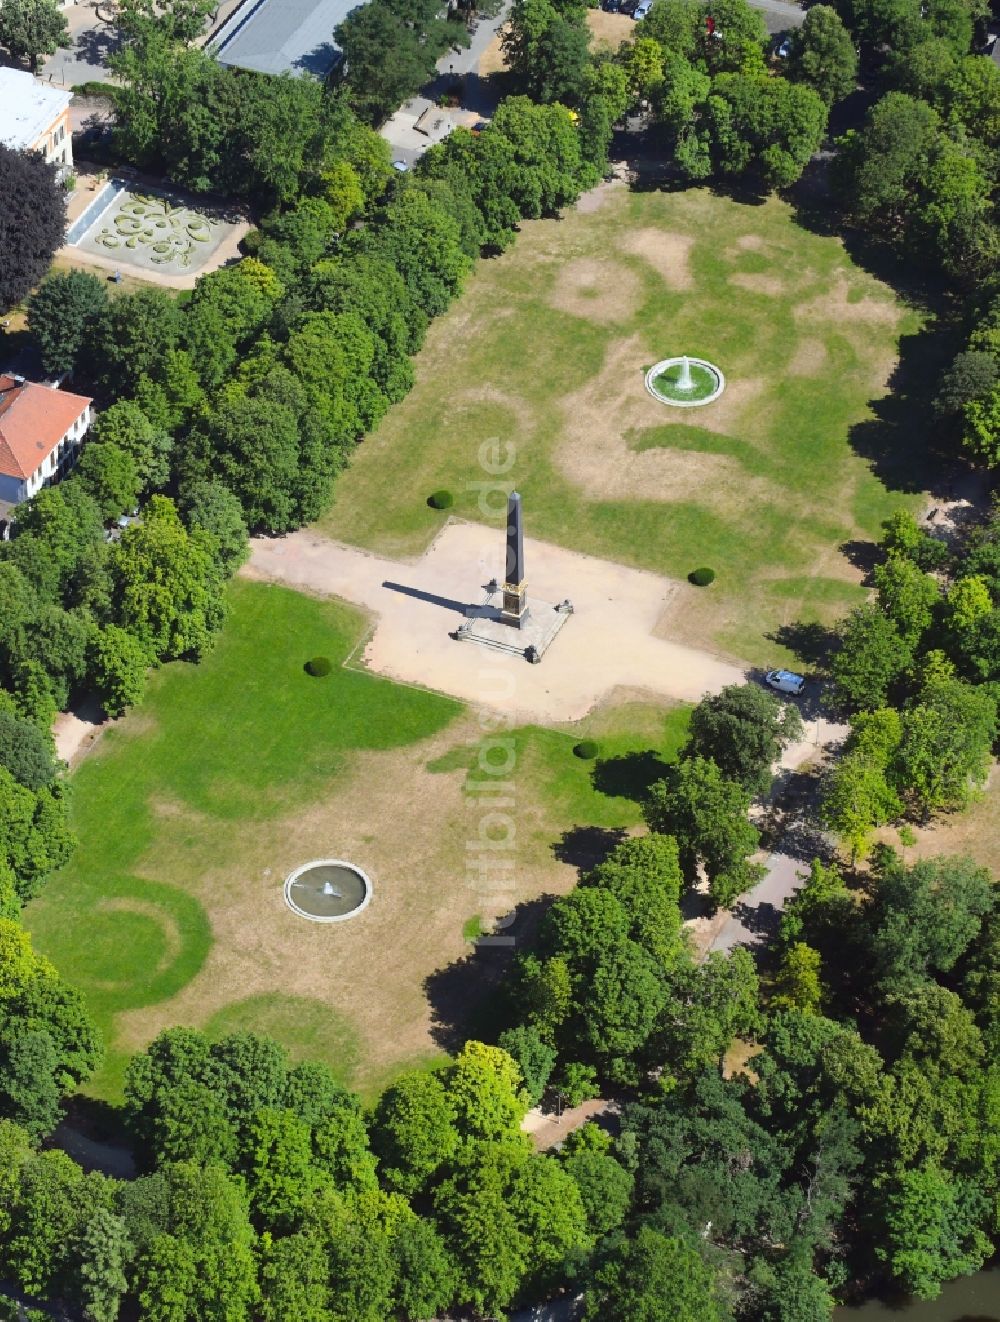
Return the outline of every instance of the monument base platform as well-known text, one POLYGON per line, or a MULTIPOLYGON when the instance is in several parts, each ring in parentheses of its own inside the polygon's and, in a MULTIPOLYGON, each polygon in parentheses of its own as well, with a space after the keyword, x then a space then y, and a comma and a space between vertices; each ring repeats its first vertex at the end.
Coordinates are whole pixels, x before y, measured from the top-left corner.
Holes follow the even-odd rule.
POLYGON ((487 588, 482 606, 473 609, 452 636, 460 641, 468 641, 516 655, 520 655, 531 661, 540 661, 542 657, 572 612, 572 606, 567 604, 560 608, 536 598, 527 597, 525 615, 519 628, 507 623, 502 616, 503 594, 501 589, 492 590, 487 588))

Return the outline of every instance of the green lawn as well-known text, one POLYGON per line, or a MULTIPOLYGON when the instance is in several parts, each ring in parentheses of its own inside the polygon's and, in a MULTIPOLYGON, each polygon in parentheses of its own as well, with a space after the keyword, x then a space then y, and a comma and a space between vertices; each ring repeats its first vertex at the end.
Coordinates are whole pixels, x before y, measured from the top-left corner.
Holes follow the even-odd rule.
MULTIPOLYGON (((108 1062, 87 1090, 110 1101, 119 1097, 129 1051, 176 1017, 172 1003, 195 979, 183 1017, 215 1036, 240 1028, 271 1033, 297 1058, 314 1057, 330 1062, 340 1078, 370 1096, 401 1068, 434 1064, 440 1057, 430 1040, 395 1043, 391 1020, 395 1006, 408 1024, 422 1018, 422 978, 458 955, 412 925, 411 910, 401 908, 392 957, 375 979, 386 985, 386 1009, 349 994, 355 971, 383 960, 379 945, 322 944, 315 996, 294 994, 287 979, 313 932, 269 933, 281 871, 261 885, 262 869, 282 858, 301 860, 298 832, 304 816, 315 816, 317 840, 337 840, 348 818, 382 863, 386 886, 399 894, 409 885, 418 908, 427 880, 452 918, 448 931, 471 940, 484 927, 462 869, 470 816, 461 773, 473 767, 482 730, 459 702, 340 666, 367 626, 355 610, 272 586, 237 580, 230 589, 230 616, 213 652, 198 666, 173 662, 156 673, 142 708, 111 728, 72 777, 76 855, 26 910, 25 920, 37 946, 84 995, 108 1043, 108 1062), (431 848, 417 845, 422 868, 412 877, 407 795, 422 795, 432 818, 431 848), (266 991, 247 986, 243 947, 248 930, 266 932, 256 944, 266 991), (373 803, 385 778, 399 776, 396 813, 373 803), (303 663, 317 654, 330 656, 335 668, 324 678, 309 677, 303 663), (347 983, 323 976, 334 949, 347 983), (408 755, 404 751, 423 740, 435 753, 408 755)), ((516 815, 524 900, 573 878, 555 862, 554 848, 580 828, 630 828, 640 822, 638 797, 683 741, 688 711, 633 703, 596 712, 575 729, 516 729, 516 815), (586 763, 571 752, 581 734, 600 741, 601 757, 586 763)))
MULTIPOLYGON (((141 710, 105 734, 98 748, 73 776, 73 818, 79 844, 72 862, 49 882, 42 896, 28 907, 24 918, 37 946, 86 997, 110 1045, 108 1064, 93 1086, 100 1094, 116 1092, 126 1059, 116 1044, 115 1014, 167 1000, 196 976, 214 940, 203 905, 183 887, 150 879, 142 870, 173 874, 175 861, 158 855, 158 842, 167 840, 172 817, 179 817, 186 859, 208 870, 236 859, 242 827, 320 798, 349 768, 354 751, 391 748, 417 741, 445 727, 462 710, 458 702, 339 667, 365 625, 354 610, 270 586, 236 582, 231 589, 232 613, 214 651, 198 666, 173 663, 157 673, 141 710), (314 680, 303 671, 304 661, 322 652, 337 664, 331 676, 314 680)), ((328 1059, 333 1041, 357 1055, 350 1028, 330 1022, 316 1026, 330 1012, 321 1002, 290 1007, 273 999, 229 1008, 216 1023, 271 1028, 294 1051, 316 1049, 328 1059)))
MULTIPOLYGON (((653 779, 660 779, 686 739, 690 708, 682 705, 669 710, 651 704, 631 703, 594 712, 570 730, 529 725, 511 730, 516 788, 544 806, 546 828, 554 820, 574 826, 606 828, 631 827, 641 823, 640 803, 653 779), (572 751, 581 738, 594 738, 599 744, 599 756, 592 761, 579 759, 572 751)), ((429 771, 474 770, 478 748, 462 744, 429 766, 429 771)), ((545 851, 551 847, 551 839, 544 835, 538 843, 545 851)))
MULTIPOLYGON (((417 386, 360 448, 321 527, 334 537, 392 554, 413 554, 433 536, 444 516, 426 507, 426 496, 442 486, 455 493, 454 515, 482 521, 480 447, 495 440, 517 448, 514 465, 501 481, 522 491, 531 535, 679 578, 701 563, 717 569, 718 581, 684 625, 689 638, 759 663, 790 657, 765 636, 786 623, 833 619, 861 597, 856 578, 837 547, 877 536, 881 519, 920 498, 888 490, 851 442, 860 427, 870 448, 889 446, 870 406, 884 395, 900 337, 919 328, 919 316, 898 304, 891 289, 852 264, 840 241, 798 227, 790 208, 776 198, 752 207, 699 190, 673 194, 619 190, 595 212, 528 224, 509 253, 478 265, 461 300, 433 327, 417 364, 417 386), (642 374, 657 358, 684 352, 713 361, 727 377, 727 392, 707 409, 648 412, 642 374), (686 269, 688 288, 675 277, 686 269)), ((893 443, 920 449, 926 421, 914 417, 893 443)))

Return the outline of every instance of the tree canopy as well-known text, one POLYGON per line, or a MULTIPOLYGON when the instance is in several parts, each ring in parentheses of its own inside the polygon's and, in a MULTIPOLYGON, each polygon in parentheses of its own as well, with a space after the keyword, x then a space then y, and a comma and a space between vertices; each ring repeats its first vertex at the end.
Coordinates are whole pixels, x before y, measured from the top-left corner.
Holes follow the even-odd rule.
POLYGON ((0 309, 7 309, 22 300, 47 271, 54 252, 62 244, 65 228, 66 198, 56 179, 56 169, 36 154, 17 151, 0 142, 0 194, 4 199, 0 220, 0 250, 4 254, 0 269, 0 309))

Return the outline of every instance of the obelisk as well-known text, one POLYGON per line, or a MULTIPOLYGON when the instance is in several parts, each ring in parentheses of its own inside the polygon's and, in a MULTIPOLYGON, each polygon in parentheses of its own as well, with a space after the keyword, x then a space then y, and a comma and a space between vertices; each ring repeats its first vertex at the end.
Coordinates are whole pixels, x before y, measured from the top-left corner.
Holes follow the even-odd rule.
POLYGON ((509 495, 507 512, 505 580, 503 586, 502 620, 506 623, 516 628, 521 628, 527 616, 525 573, 524 568, 523 529, 521 495, 515 491, 509 495))

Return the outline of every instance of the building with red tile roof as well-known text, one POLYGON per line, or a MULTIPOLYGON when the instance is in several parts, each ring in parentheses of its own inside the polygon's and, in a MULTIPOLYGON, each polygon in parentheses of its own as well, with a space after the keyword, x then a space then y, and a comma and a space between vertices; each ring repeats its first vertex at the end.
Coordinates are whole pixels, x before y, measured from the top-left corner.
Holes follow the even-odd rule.
POLYGON ((14 506, 31 497, 43 486, 57 480, 75 463, 83 437, 93 419, 92 398, 29 382, 17 376, 0 374, 0 502, 14 506))

